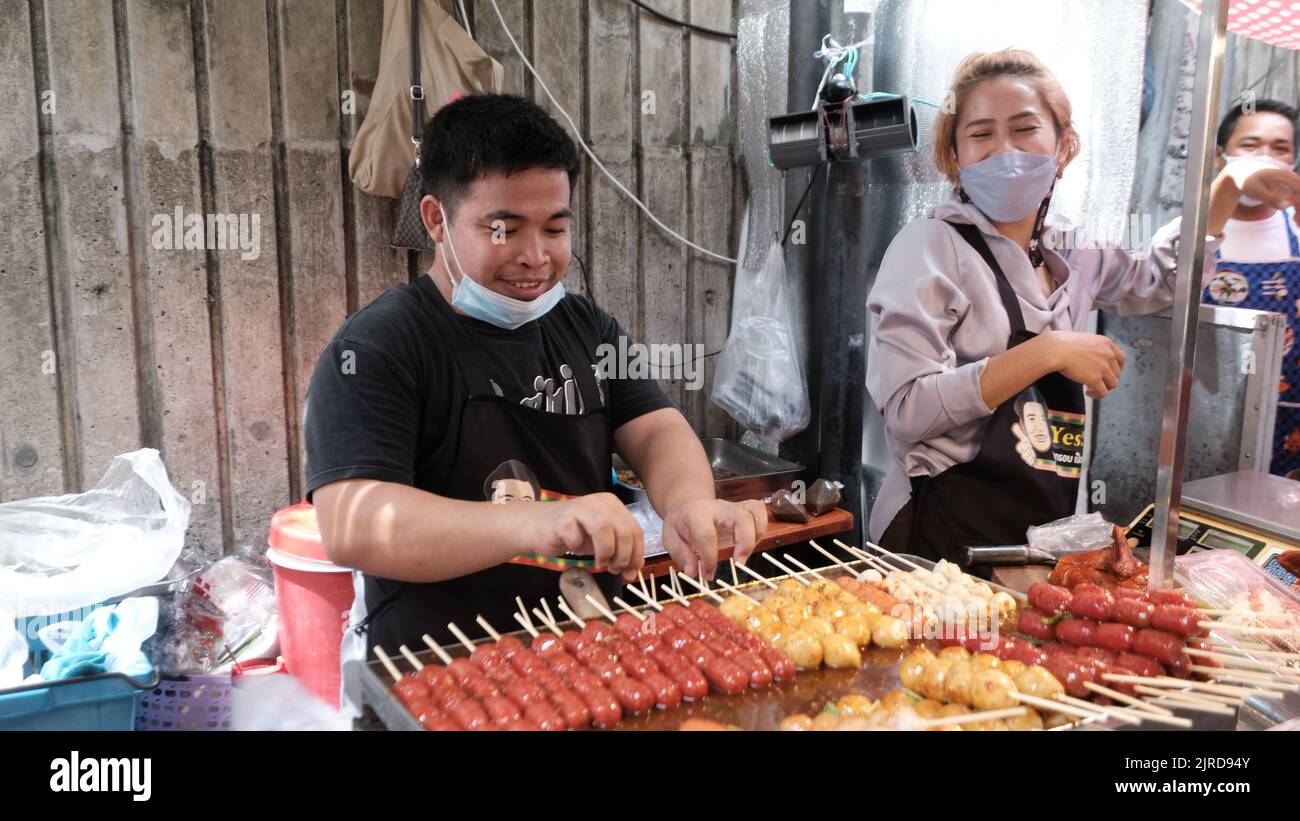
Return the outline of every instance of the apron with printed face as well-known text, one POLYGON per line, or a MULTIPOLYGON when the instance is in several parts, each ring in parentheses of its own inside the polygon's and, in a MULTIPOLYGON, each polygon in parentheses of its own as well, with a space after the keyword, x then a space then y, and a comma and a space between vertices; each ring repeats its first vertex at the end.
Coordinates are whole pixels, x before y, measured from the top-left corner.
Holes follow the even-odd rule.
POLYGON ((1279 399, 1272 446, 1270 472, 1281 476, 1300 469, 1300 347, 1295 344, 1300 331, 1300 245, 1286 210, 1276 215, 1284 221, 1289 241, 1291 259, 1276 262, 1242 263, 1224 259, 1216 252, 1216 273, 1203 293, 1203 303, 1282 313, 1286 320, 1283 360, 1279 388, 1279 399))
MULTIPOLYGON (((1027 528, 1073 514, 1083 459, 1085 410, 1082 386, 1057 373, 1052 372, 996 408, 987 423, 979 451, 973 460, 954 466, 933 477, 913 477, 908 552, 935 560, 942 558, 959 563, 963 546, 1024 544, 1027 528)), ((1037 336, 1027 330, 1017 296, 980 231, 974 225, 949 223, 980 255, 994 275, 1011 327, 1008 349, 1037 336)))

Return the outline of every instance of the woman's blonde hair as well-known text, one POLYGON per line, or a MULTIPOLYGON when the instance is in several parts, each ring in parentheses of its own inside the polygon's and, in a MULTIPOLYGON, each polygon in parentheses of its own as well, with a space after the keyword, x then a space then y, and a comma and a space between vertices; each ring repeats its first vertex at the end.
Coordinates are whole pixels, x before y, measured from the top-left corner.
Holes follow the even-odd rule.
POLYGON ((1030 52, 1020 49, 1006 49, 995 52, 978 52, 968 55, 957 67, 949 93, 933 124, 932 139, 935 166, 954 186, 959 184, 959 168, 956 149, 956 130, 962 107, 968 94, 983 82, 1003 76, 1025 77, 1034 85, 1043 102, 1054 118, 1058 139, 1065 142, 1064 167, 1080 152, 1079 136, 1072 123, 1072 107, 1062 86, 1049 69, 1030 52))

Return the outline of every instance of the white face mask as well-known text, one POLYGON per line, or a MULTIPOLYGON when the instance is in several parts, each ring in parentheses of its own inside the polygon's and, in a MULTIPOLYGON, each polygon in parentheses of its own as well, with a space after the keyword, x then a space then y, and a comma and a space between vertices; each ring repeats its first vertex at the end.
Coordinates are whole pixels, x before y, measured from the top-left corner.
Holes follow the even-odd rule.
MULTIPOLYGON (((1228 155, 1224 154, 1225 163, 1230 164, 1236 162, 1254 162, 1278 168, 1291 168, 1285 161, 1268 155, 1257 155, 1253 154, 1239 155, 1228 155)), ((1239 204, 1248 207, 1253 207, 1263 204, 1262 201, 1241 195, 1239 199, 1239 204)))
POLYGON ((465 314, 507 330, 514 330, 531 321, 538 319, 547 313, 565 297, 565 290, 562 282, 558 283, 545 293, 531 301, 520 300, 496 292, 480 284, 464 272, 457 256, 451 236, 449 221, 444 213, 444 228, 447 248, 461 273, 459 282, 452 275, 447 260, 447 255, 443 255, 443 263, 452 287, 451 305, 465 314))

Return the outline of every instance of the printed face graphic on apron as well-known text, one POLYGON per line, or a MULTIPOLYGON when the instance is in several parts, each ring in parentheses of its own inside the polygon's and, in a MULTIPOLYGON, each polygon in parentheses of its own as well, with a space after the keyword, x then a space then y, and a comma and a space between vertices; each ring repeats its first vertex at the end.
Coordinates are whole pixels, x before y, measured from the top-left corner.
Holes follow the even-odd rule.
POLYGON ((1037 388, 1031 387, 1015 398, 1016 421, 1012 426, 1012 433, 1016 440, 1015 451, 1026 464, 1037 469, 1056 473, 1063 477, 1076 478, 1080 475, 1084 438, 1084 414, 1051 410, 1037 388))
POLYGON ((1225 305, 1236 305, 1244 301, 1249 294, 1249 284, 1245 277, 1234 271, 1225 269, 1216 273, 1208 287, 1209 294, 1219 303, 1225 305))
POLYGON ((1277 475, 1285 475, 1300 468, 1300 354, 1293 343, 1300 326, 1300 243, 1293 228, 1291 213, 1283 210, 1273 218, 1283 220, 1288 236, 1290 258, 1274 262, 1246 263, 1224 260, 1216 251, 1216 273, 1203 292, 1204 303, 1281 313, 1287 322, 1284 340, 1283 361, 1279 382, 1279 399, 1271 453, 1270 472, 1277 475))

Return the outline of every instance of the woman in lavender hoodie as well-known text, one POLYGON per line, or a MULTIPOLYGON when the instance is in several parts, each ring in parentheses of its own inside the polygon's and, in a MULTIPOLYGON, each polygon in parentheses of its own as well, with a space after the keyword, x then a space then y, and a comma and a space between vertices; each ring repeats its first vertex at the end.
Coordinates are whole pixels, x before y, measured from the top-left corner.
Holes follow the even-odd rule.
MULTIPOLYGON (((963 545, 1023 544, 1027 528, 1073 513, 1083 459, 1084 393, 1099 400, 1118 384, 1126 357, 1110 339, 1085 331, 1089 311, 1098 307, 1124 314, 1154 313, 1171 305, 1177 258, 1177 220, 1158 231, 1148 252, 1137 254, 1113 247, 1052 248, 1040 241, 1045 228, 1062 228, 1045 220, 1053 186, 1080 149, 1068 99, 1056 78, 1029 51, 1011 49, 970 55, 958 66, 946 108, 935 121, 933 139, 935 164, 954 186, 929 218, 910 223, 892 240, 867 303, 872 326, 866 388, 883 413, 893 462, 870 516, 871 538, 889 548, 956 561, 963 545)), ((1283 207, 1300 196, 1300 179, 1291 170, 1251 167, 1225 170, 1212 184, 1205 269, 1212 274, 1217 239, 1242 194, 1283 207)))

